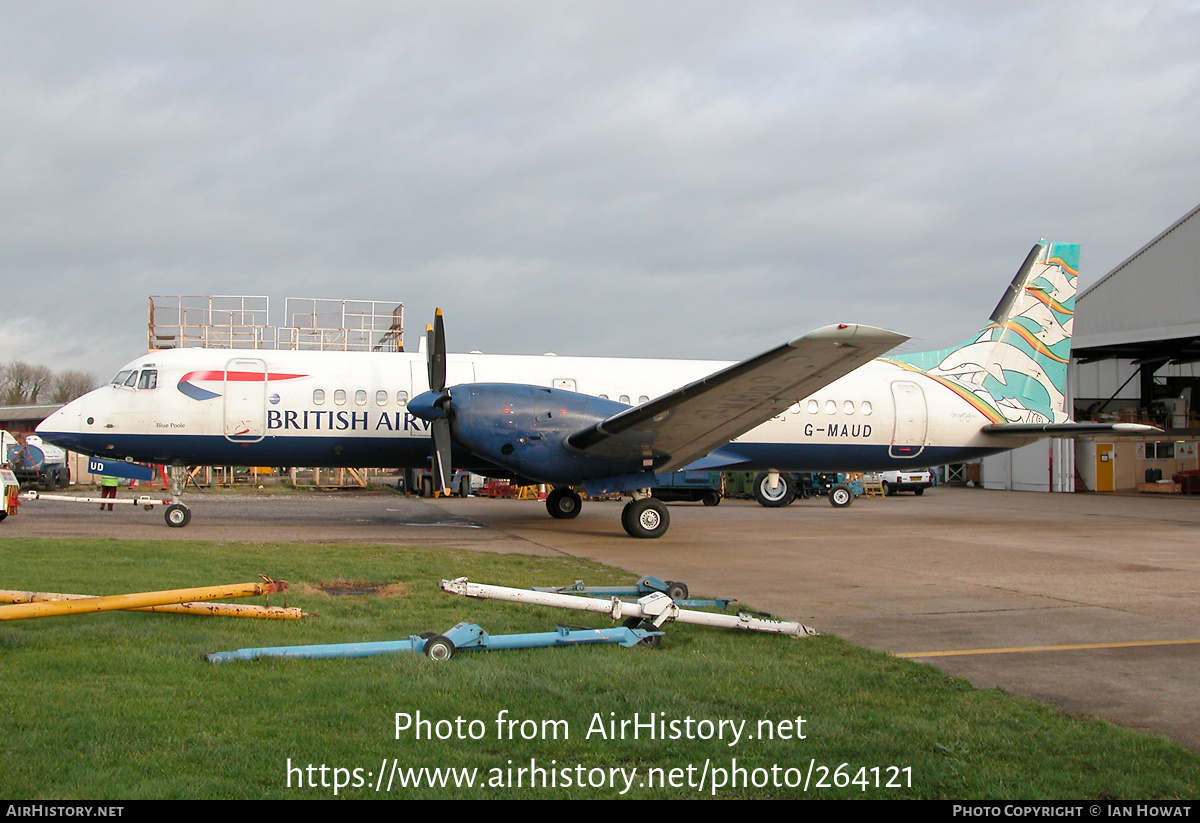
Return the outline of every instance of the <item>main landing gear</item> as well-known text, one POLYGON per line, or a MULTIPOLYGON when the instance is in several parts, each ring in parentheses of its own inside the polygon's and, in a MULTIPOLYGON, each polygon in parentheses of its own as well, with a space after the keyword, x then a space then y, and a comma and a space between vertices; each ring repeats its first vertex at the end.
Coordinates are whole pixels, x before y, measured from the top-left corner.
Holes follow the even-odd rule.
MULTIPOLYGON (((633 500, 626 504, 622 511, 621 520, 623 528, 632 537, 646 539, 658 538, 667 532, 670 522, 669 512, 662 502, 650 496, 649 489, 640 489, 632 492, 633 500)), ((549 513, 554 519, 573 519, 580 513, 582 505, 581 496, 569 487, 558 487, 547 493, 546 506, 549 513)))

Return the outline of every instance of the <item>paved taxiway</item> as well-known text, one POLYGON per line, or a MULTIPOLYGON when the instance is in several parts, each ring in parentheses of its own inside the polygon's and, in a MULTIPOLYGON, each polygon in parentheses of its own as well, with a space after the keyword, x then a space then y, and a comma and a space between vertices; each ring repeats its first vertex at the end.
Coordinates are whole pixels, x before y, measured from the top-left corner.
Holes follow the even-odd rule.
MULTIPOLYGON (((848 509, 834 510, 824 500, 800 501, 786 509, 767 510, 746 501, 727 501, 715 509, 691 504, 671 505, 672 531, 653 542, 627 538, 619 525, 620 503, 589 502, 575 521, 553 521, 538 502, 484 499, 412 501, 387 493, 250 496, 190 494, 193 522, 186 529, 167 529, 159 508, 149 513, 130 507, 103 514, 89 506, 37 501, 0 526, 0 538, 77 536, 167 540, 354 542, 439 545, 492 551, 572 555, 667 579, 687 581, 696 594, 729 596, 871 648, 897 653, 1016 649, 1020 651, 919 658, 974 683, 1045 701, 1065 711, 1090 713, 1129 727, 1162 734, 1200 751, 1200 563, 1200 499, 1045 494, 938 488, 924 495, 859 501, 848 509), (1103 647, 1032 651, 1027 649, 1090 644, 1103 647)), ((571 581, 529 581, 546 585, 571 581)))

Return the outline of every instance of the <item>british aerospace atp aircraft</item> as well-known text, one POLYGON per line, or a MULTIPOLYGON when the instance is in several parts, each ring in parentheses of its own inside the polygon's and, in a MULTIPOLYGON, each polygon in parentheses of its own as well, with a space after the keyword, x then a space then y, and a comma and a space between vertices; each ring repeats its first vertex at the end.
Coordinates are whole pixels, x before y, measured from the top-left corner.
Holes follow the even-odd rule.
MULTIPOLYGON (((875 359, 909 338, 863 325, 837 324, 818 329, 740 363, 447 353, 440 310, 429 333, 425 354, 184 349, 153 352, 124 366, 110 383, 72 402, 40 424, 38 434, 57 445, 97 457, 174 465, 266 465, 432 468, 443 489, 449 485, 452 465, 488 476, 552 485, 546 507, 555 518, 574 518, 582 508, 580 492, 629 494, 621 522, 630 536, 653 539, 668 531, 668 511, 648 493, 655 474, 683 470, 757 471, 759 501, 784 501, 794 494, 784 472, 908 469, 973 460, 1046 437, 1119 429, 1120 425, 1071 423, 1065 397, 1079 250, 1077 245, 1041 241, 1033 247, 985 327, 965 343, 944 350, 875 359)), ((180 473, 176 471, 167 523, 184 526, 191 515, 178 499, 180 473)))

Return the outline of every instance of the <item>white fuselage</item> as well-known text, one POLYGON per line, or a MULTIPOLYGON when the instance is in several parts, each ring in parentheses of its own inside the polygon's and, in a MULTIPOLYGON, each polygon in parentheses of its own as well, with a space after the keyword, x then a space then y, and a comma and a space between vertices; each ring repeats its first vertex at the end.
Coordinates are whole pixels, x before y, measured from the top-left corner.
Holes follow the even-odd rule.
MULTIPOLYGON (((182 349, 150 353, 127 364, 113 382, 72 402, 38 426, 44 438, 75 450, 104 457, 160 463, 319 466, 427 467, 430 425, 407 412, 407 401, 429 388, 425 354, 182 349)), ((965 460, 1020 445, 1022 441, 980 433, 990 419, 938 379, 877 359, 806 398, 794 398, 779 414, 720 450, 729 458, 704 467, 737 470, 825 471, 912 468, 965 460)), ((578 357, 450 354, 446 383, 516 383, 564 389, 636 405, 724 368, 729 362, 578 357)), ((472 466, 470 457, 456 455, 456 466, 486 471, 487 466, 472 466)))

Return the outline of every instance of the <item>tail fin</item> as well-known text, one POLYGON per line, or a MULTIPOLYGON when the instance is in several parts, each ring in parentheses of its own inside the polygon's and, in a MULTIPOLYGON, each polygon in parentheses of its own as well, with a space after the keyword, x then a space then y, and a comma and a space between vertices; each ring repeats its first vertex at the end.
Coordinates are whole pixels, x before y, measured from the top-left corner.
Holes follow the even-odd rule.
POLYGON ((919 369, 961 395, 995 423, 1063 423, 1070 419, 1065 396, 1073 320, 1079 252, 1079 245, 1042 241, 1035 245, 991 316, 991 322, 970 340, 958 346, 937 351, 897 356, 889 359, 905 367, 919 369))

